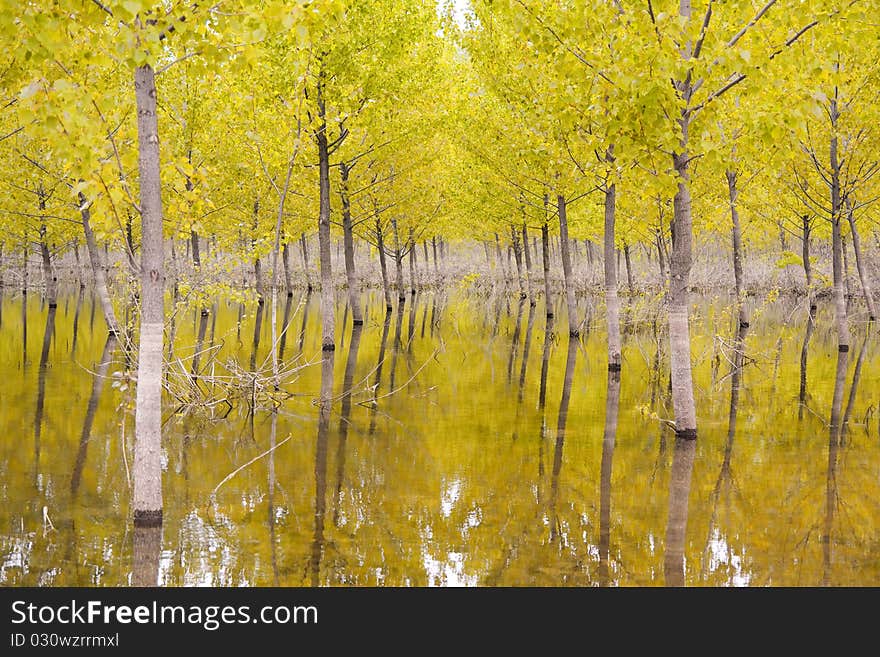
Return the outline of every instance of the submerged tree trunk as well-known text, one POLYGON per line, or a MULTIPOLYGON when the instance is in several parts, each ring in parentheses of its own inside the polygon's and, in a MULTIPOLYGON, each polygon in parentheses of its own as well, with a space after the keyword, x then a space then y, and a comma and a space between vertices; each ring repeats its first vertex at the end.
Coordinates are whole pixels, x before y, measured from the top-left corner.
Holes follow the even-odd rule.
POLYGON ((396 268, 396 283, 398 299, 399 302, 404 302, 406 298, 403 277, 403 254, 400 241, 398 228, 396 219, 392 219, 391 222, 395 248, 394 256, 396 268))
POLYGON ((118 324, 109 294, 105 271, 101 262, 94 234, 90 224, 90 210, 84 195, 79 194, 80 211, 89 259, 92 270, 95 287, 109 333, 115 336, 119 334, 118 324))
POLYGON ((874 321, 877 318, 870 280, 865 270, 861 250, 861 243, 854 217, 853 209, 850 201, 848 199, 847 204, 847 216, 851 231, 851 235, 857 270, 863 294, 867 307, 870 321, 874 321))
POLYGON ((416 244, 413 237, 413 232, 410 228, 409 235, 409 259, 410 281, 410 294, 415 297, 416 294, 416 244))
POLYGON ((572 269, 566 207, 566 200, 562 194, 557 194, 557 205, 560 228, 560 249, 564 279, 568 319, 569 333, 570 337, 577 337, 579 333, 574 285, 572 269))
POLYGON ((327 132, 326 110, 324 96, 324 81, 325 73, 322 66, 317 87, 317 105, 319 126, 316 135, 319 160, 319 216, 318 227, 321 288, 322 342, 322 351, 333 351, 335 347, 335 316, 331 253, 330 214, 331 214, 330 199, 329 156, 327 132))
MULTIPOLYGON (((838 338, 838 349, 843 352, 848 351, 850 339, 849 335, 846 300, 844 285, 843 256, 843 247, 841 229, 841 218, 842 214, 840 180, 840 165, 838 159, 838 138, 836 133, 832 133, 830 148, 831 183, 832 258, 833 280, 833 295, 835 307, 835 315, 838 338)), ((838 116, 836 100, 832 100, 831 107, 832 129, 835 130, 838 116)))
POLYGON ((541 226, 542 254, 544 280, 546 315, 548 317, 553 317, 554 313, 551 293, 550 272, 549 235, 549 229, 548 225, 545 221, 541 226))
POLYGON ((608 338, 608 371, 620 371, 622 363, 621 352, 620 319, 620 308, 615 250, 616 192, 616 185, 612 183, 606 187, 604 202, 604 236, 603 241, 605 292, 608 338))
MULTIPOLYGON (((46 300, 49 308, 57 307, 57 278, 53 269, 51 259, 51 254, 46 239, 46 225, 40 226, 40 245, 43 274, 45 285, 46 300)), ((44 203, 41 201, 42 209, 46 209, 44 203)))
POLYGON ((532 260, 530 250, 526 223, 524 221, 521 228, 522 234, 522 245, 524 258, 525 262, 527 294, 530 302, 530 306, 535 306, 536 302, 533 289, 532 274, 532 260))
POLYGON ((136 525, 159 525, 162 521, 162 480, 161 453, 163 337, 164 310, 163 305, 164 280, 162 210, 157 105, 154 71, 150 65, 144 65, 135 69, 135 85, 137 109, 139 182, 142 220, 141 259, 141 314, 138 362, 134 463, 134 521, 136 525))
POLYGON ((672 397, 675 419, 676 434, 683 438, 695 439, 697 435, 696 413, 692 377, 688 312, 689 308, 688 280, 692 262, 692 219, 688 164, 689 157, 686 151, 688 123, 689 119, 683 116, 681 121, 683 137, 681 142, 682 152, 674 155, 674 165, 679 178, 677 191, 674 197, 674 214, 672 226, 672 252, 670 262, 670 281, 668 317, 670 346, 672 397))
POLYGON ((517 280, 520 293, 520 299, 524 299, 527 298, 523 276, 522 249, 518 232, 515 226, 511 225, 511 238, 515 264, 517 272, 517 280))
POLYGON ((282 248, 282 258, 285 280, 285 284, 287 291, 287 297, 293 297, 292 284, 292 276, 290 260, 290 254, 289 243, 286 240, 282 248))
POLYGON ((387 264, 382 227, 377 210, 376 223, 376 228, 378 255, 380 262, 380 267, 383 285, 383 290, 386 308, 387 312, 393 309, 389 279, 387 268, 387 264))
POLYGON ((805 275, 808 305, 811 311, 816 309, 816 304, 813 296, 812 283, 812 269, 810 259, 810 237, 811 229, 808 215, 802 215, 802 222, 803 229, 802 238, 802 259, 805 275))
POLYGON ((726 170, 726 177, 728 184, 729 204, 731 216, 732 232, 733 264, 739 321, 744 327, 748 327, 749 323, 748 313, 745 307, 743 265, 743 258, 742 235, 737 203, 739 192, 737 186, 737 172, 732 170, 726 170))
POLYGON ((342 211, 343 241, 344 247, 344 258, 350 306, 352 314, 353 325, 363 325, 363 317, 357 283, 354 256, 354 243, 353 228, 348 190, 349 168, 343 161, 339 166, 341 179, 340 192, 342 211))

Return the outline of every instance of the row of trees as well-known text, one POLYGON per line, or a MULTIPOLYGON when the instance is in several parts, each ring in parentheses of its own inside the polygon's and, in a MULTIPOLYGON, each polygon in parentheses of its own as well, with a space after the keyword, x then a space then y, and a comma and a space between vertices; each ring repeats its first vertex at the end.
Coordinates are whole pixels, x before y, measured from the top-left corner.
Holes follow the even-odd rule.
POLYGON ((769 0, 763 5, 683 0, 677 3, 563 2, 548 6, 536 0, 474 0, 463 23, 430 0, 315 0, 200 3, 82 2, 4 4, 0 16, 4 40, 0 140, 6 192, 1 213, 4 254, 39 249, 50 308, 56 296, 53 257, 84 244, 110 334, 119 332, 99 246, 110 242, 137 286, 140 309, 135 466, 135 517, 147 523, 161 521, 160 440, 166 246, 175 261, 184 239, 199 295, 227 287, 240 262, 249 262, 260 303, 271 296, 272 327, 282 272, 291 288, 293 250, 298 247, 308 272, 307 236, 317 232, 322 308, 322 348, 329 353, 336 346, 331 235, 341 235, 353 324, 364 322, 357 290, 356 245, 366 242, 379 258, 387 308, 393 307, 391 276, 404 296, 404 267, 450 239, 477 238, 513 253, 521 295, 535 301, 542 281, 548 317, 552 312, 550 236, 557 233, 571 336, 578 333, 571 239, 602 242, 609 371, 622 369, 617 257, 641 246, 655 252, 667 295, 675 431, 684 438, 696 438, 697 420, 691 372, 688 295, 696 238, 723 235, 729 243, 741 324, 748 325, 743 250, 780 241, 783 263, 802 263, 811 306, 815 289, 810 239, 830 237, 834 302, 840 351, 850 344, 843 271, 849 238, 870 318, 876 316, 862 235, 871 232, 880 148, 873 126, 880 83, 874 69, 876 0, 769 0), (801 239, 800 254, 789 250, 789 232, 801 239), (528 249, 539 233, 542 249, 528 249))

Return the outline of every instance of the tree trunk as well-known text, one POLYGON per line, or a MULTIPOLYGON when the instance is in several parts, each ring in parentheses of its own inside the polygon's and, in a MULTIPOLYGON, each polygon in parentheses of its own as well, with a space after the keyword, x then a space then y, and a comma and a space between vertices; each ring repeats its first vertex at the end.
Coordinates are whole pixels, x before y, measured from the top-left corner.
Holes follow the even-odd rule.
MULTIPOLYGON (((840 167, 838 159, 838 138, 836 133, 832 132, 830 148, 830 158, 832 182, 831 186, 832 232, 833 295, 835 306, 835 315, 838 338, 838 350, 844 352, 849 350, 849 335, 842 259, 843 255, 841 227, 840 221, 842 212, 840 192, 840 167)), ((836 100, 832 100, 831 106, 832 130, 836 130, 837 116, 837 109, 836 100)))
POLYGON ((191 244, 192 260, 194 268, 198 273, 201 267, 201 260, 199 238, 197 231, 191 229, 191 244))
POLYGON ((550 265, 549 242, 549 229, 548 224, 544 222, 541 228, 542 250, 543 271, 544 277, 546 317, 553 317, 554 314, 552 301, 550 281, 550 265))
POLYGON ((689 305, 688 282, 692 261, 692 219, 689 183, 688 156, 685 150, 687 139, 687 119, 682 117, 682 153, 674 155, 674 166, 679 177, 678 188, 674 198, 674 214, 672 228, 673 243, 670 264, 670 281, 668 318, 670 338, 670 350, 673 406, 675 414, 676 434, 684 438, 696 439, 696 412, 692 380, 688 313, 689 305))
POLYGON ((335 326, 334 295, 331 256, 330 216, 331 212, 330 199, 329 158, 325 101, 323 96, 325 72, 322 66, 319 75, 319 81, 317 87, 317 105, 319 126, 316 136, 319 160, 319 214, 318 229, 321 287, 322 343, 322 351, 333 351, 335 347, 335 326))
POLYGON ((392 219, 391 222, 395 247, 396 282, 398 300, 403 303, 406 298, 403 279, 403 254, 400 241, 398 228, 396 219, 392 219))
POLYGON ((289 242, 285 241, 282 250, 282 258, 285 280, 285 285, 287 289, 287 297, 293 297, 292 284, 292 276, 290 260, 290 253, 289 242))
POLYGON ((304 231, 301 235, 300 241, 303 264, 307 287, 307 292, 311 292, 313 288, 311 280, 308 258, 308 244, 304 231))
POLYGON ((433 262, 434 266, 435 274, 439 276, 438 260, 437 253, 437 247, 436 236, 432 238, 433 262))
POLYGON ((525 289, 525 284, 523 279, 522 258, 522 251, 518 232, 515 226, 511 225, 511 230, 512 246, 514 254, 514 258, 517 271, 517 279, 520 292, 520 299, 525 299, 527 296, 525 289))
POLYGON ((357 282, 354 257, 354 242, 352 221, 348 191, 349 167, 343 161, 340 165, 340 172, 341 180, 340 193, 342 209, 343 238, 344 248, 344 258, 349 298, 349 303, 351 308, 353 325, 359 326, 364 322, 357 282))
POLYGON ((569 334, 572 338, 579 336, 576 303, 569 242, 566 206, 566 202, 563 194, 557 194, 557 205, 560 228, 560 249, 563 272, 568 318, 569 334))
POLYGON ((413 236, 413 232, 410 228, 409 235, 409 259, 410 281, 410 294, 415 297, 416 294, 416 245, 413 236))
POLYGON ((101 262, 94 234, 90 225, 90 211, 84 195, 80 192, 79 196, 80 210, 88 255, 92 270, 95 287, 109 333, 115 336, 119 335, 119 328, 108 290, 105 271, 101 262))
POLYGON ((856 262, 856 266, 867 307, 870 321, 874 321, 877 317, 875 309, 875 305, 870 281, 864 267, 864 263, 862 258, 860 238, 855 221, 853 211, 850 203, 848 200, 848 220, 851 230, 852 241, 856 262))
POLYGON ((631 254, 629 243, 625 243, 623 248, 624 260, 626 268, 628 290, 630 295, 634 296, 634 287, 632 271, 631 254))
POLYGON ((732 170, 726 170, 726 178, 728 183, 729 201, 732 225, 733 264, 739 321, 744 327, 748 327, 749 323, 748 315, 745 307, 744 290, 743 263, 742 235, 737 203, 739 192, 737 188, 737 172, 732 170))
POLYGON ((48 304, 49 308, 57 307, 57 279, 52 267, 51 256, 46 239, 46 225, 40 227, 40 245, 43 274, 45 285, 46 300, 48 304))
POLYGON ((661 281, 661 287, 665 288, 667 284, 666 261, 665 262, 664 250, 662 241, 663 239, 662 234, 658 229, 656 236, 656 242, 658 254, 658 259, 661 281))
POLYGON ((605 191, 604 208, 604 235, 603 242, 604 264, 605 294, 608 330, 608 371, 620 371, 622 363, 621 350, 620 321, 620 305, 618 290, 617 270, 615 252, 616 192, 616 187, 613 183, 608 185, 605 191))
MULTIPOLYGON (((377 245, 380 263, 380 267, 386 308, 387 312, 393 309, 393 304, 391 298, 391 293, 387 265, 385 248, 381 223, 377 210, 376 224, 377 245)), ((436 248, 435 250, 435 266, 436 264, 436 248)))
POLYGON ((497 232, 494 233, 495 241, 495 247, 496 261, 501 272, 502 279, 506 284, 507 280, 507 273, 503 258, 500 242, 499 236, 497 232))
POLYGON ((526 282, 528 297, 530 302, 530 306, 535 306, 536 304, 533 288, 532 277, 532 260, 530 250, 526 223, 524 221, 521 228, 522 234, 522 241, 526 272, 526 282))
POLYGON ((807 295, 808 302, 810 310, 816 310, 816 305, 813 295, 812 284, 812 271, 810 259, 810 236, 811 230, 808 215, 802 215, 803 226, 802 241, 802 258, 805 275, 807 295))
POLYGON ((161 455, 163 336, 164 309, 163 304, 164 281, 162 209, 156 87, 153 69, 148 64, 135 69, 135 85, 137 109, 139 182, 142 220, 141 255, 141 314, 138 362, 134 462, 134 521, 136 525, 159 525, 162 521, 162 478, 161 455))

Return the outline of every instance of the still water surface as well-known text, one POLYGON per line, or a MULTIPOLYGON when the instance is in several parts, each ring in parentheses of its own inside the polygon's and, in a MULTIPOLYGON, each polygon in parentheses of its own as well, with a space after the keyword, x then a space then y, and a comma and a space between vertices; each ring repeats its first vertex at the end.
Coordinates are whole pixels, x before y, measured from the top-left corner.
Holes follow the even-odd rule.
POLYGON ((318 295, 281 298, 276 322, 284 337, 275 346, 285 378, 278 392, 270 384, 272 341, 269 309, 260 314, 255 303, 215 300, 204 318, 197 308, 183 307, 175 314, 163 443, 165 522, 160 530, 135 533, 131 525, 129 469, 132 461, 134 387, 128 377, 125 349, 106 341, 106 329, 90 291, 63 293, 53 314, 37 295, 4 294, 0 306, 0 584, 115 586, 152 581, 164 585, 430 585, 795 586, 880 585, 880 354, 865 325, 855 322, 851 353, 838 357, 830 307, 820 306, 814 325, 799 299, 758 301, 749 331, 739 334, 728 300, 704 298, 695 302, 692 335, 700 434, 697 442, 678 442, 663 421, 672 417, 663 319, 644 303, 629 311, 621 378, 607 375, 602 310, 593 299, 579 301, 588 331, 569 342, 563 304, 549 327, 542 303, 533 308, 512 296, 478 295, 460 288, 423 293, 386 316, 380 295, 366 295, 367 322, 354 334, 340 294, 337 351, 322 360, 318 295))

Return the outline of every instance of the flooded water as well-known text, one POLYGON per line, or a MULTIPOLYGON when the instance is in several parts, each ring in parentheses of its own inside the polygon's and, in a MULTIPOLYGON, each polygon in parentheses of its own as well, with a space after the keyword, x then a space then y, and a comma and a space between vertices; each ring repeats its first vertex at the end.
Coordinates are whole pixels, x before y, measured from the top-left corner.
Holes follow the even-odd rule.
POLYGON ((479 295, 462 287, 423 292, 387 316, 380 295, 366 295, 367 323, 354 334, 340 294, 336 352, 322 356, 318 294, 280 299, 276 322, 284 337, 273 348, 269 307, 259 314, 255 303, 217 300, 206 316, 188 306, 175 313, 163 442, 165 521, 161 529, 132 529, 130 504, 134 395, 124 347, 106 341, 106 328, 91 292, 66 291, 53 312, 36 296, 5 292, 0 306, 0 584, 114 586, 151 581, 170 586, 213 585, 797 586, 880 585, 880 354, 865 325, 855 322, 852 350, 838 355, 830 306, 821 306, 812 326, 802 300, 781 298, 753 302, 751 327, 741 334, 727 299, 695 299, 692 329, 700 438, 695 442, 677 441, 666 425, 672 416, 663 315, 656 319, 657 303, 638 302, 627 312, 622 376, 608 375, 600 300, 579 299, 588 330, 569 342, 562 303, 551 326, 540 303, 534 309, 513 295, 479 295), (283 384, 275 391, 270 378, 272 349, 280 356, 283 384))

